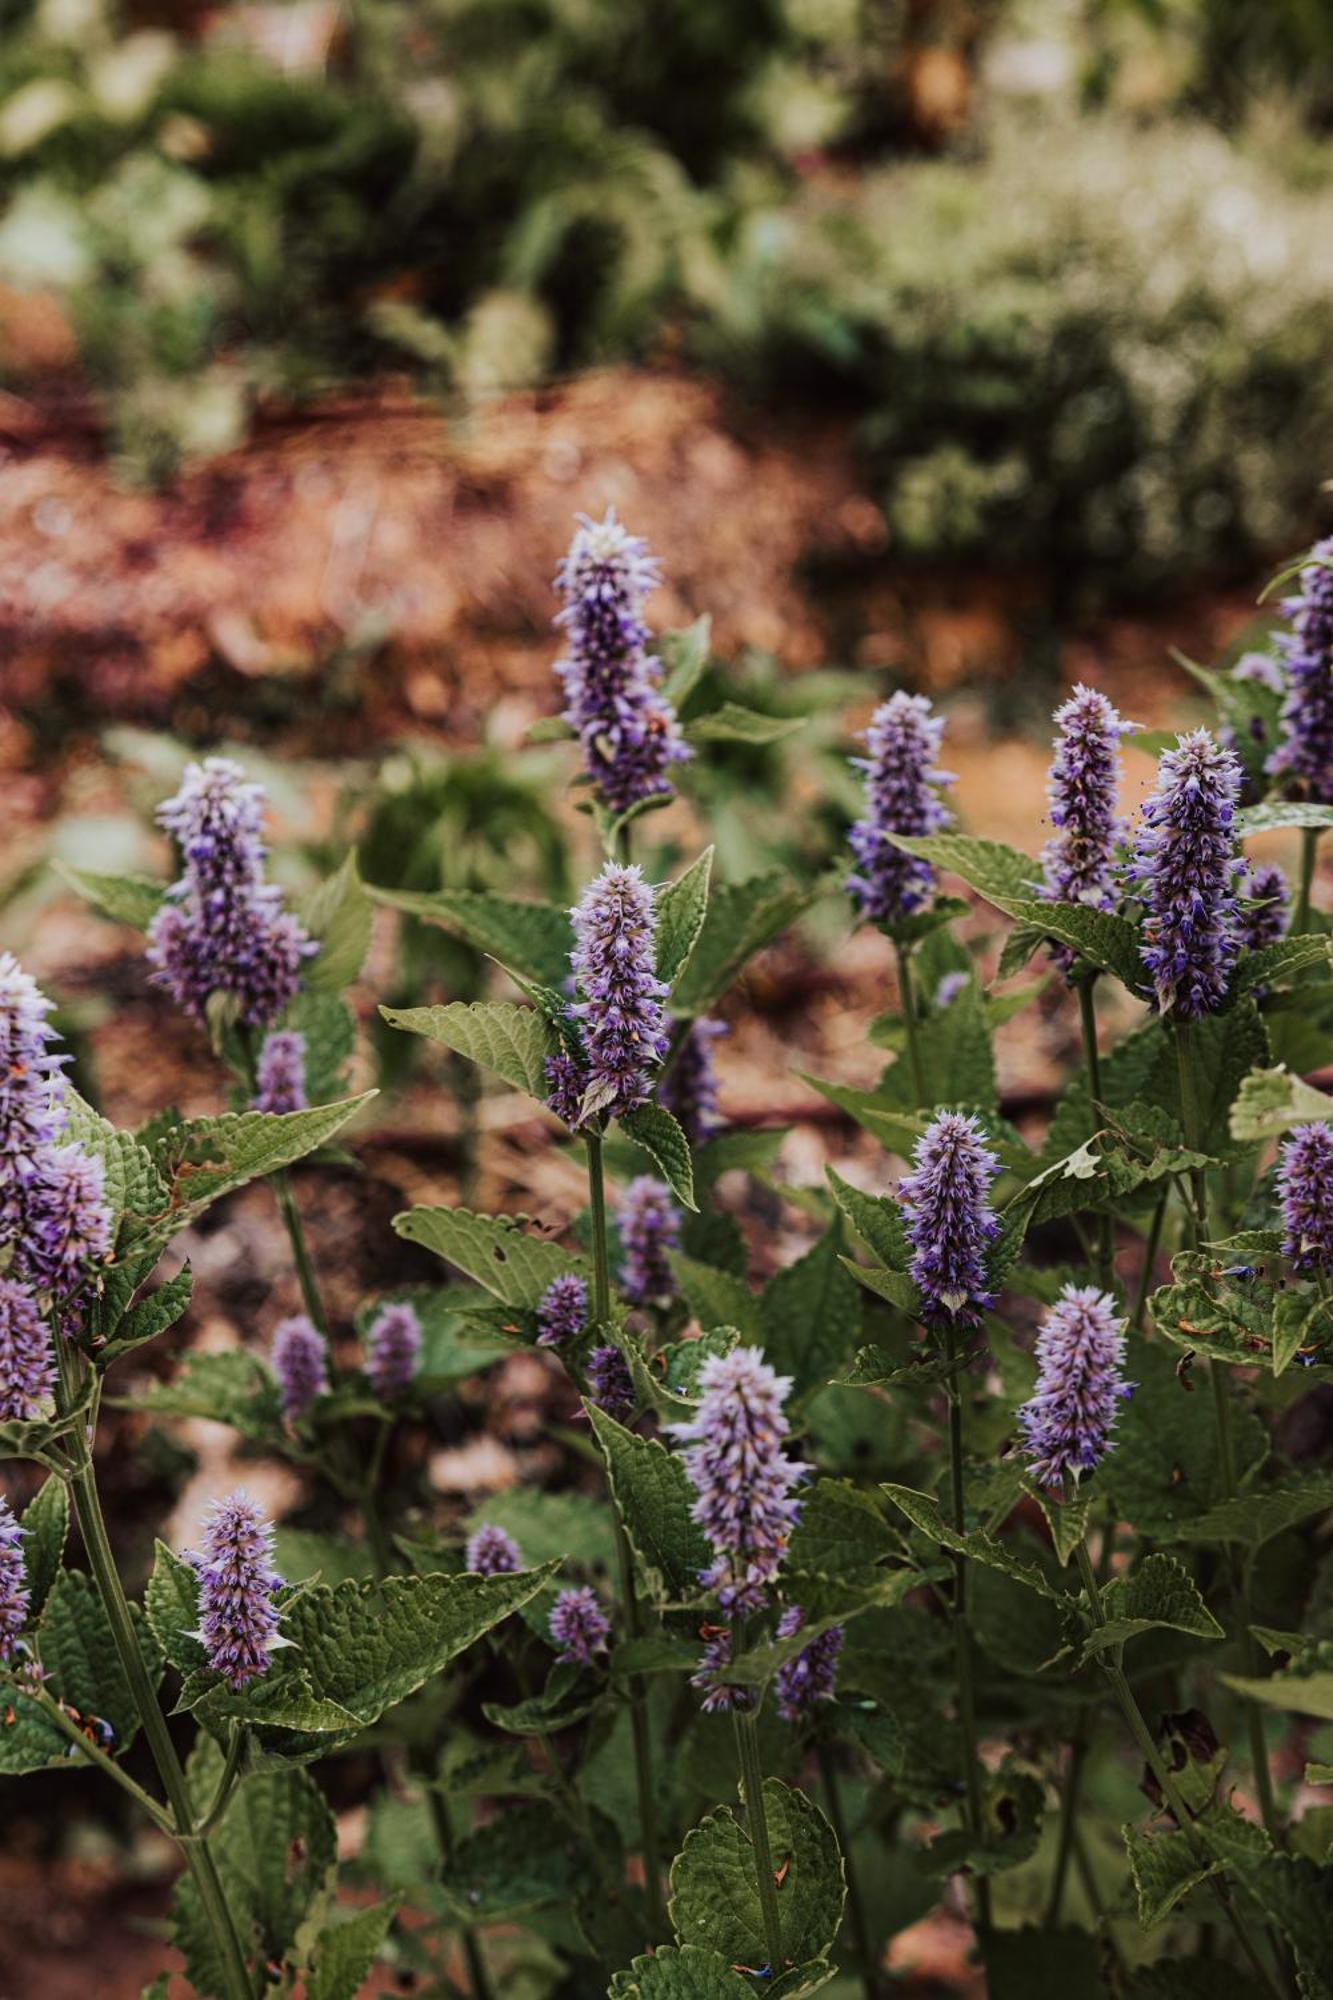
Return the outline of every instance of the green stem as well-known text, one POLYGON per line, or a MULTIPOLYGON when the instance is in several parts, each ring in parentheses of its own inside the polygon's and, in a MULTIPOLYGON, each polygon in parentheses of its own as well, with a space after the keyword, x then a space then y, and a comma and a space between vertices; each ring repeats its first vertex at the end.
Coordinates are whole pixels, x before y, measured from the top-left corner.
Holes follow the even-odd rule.
MULTIPOLYGON (((968 1562, 961 1550, 952 1551, 954 1582, 951 1611, 957 1670, 960 1728, 962 1739, 968 1829, 974 1841, 979 1843, 984 1829, 976 1727, 971 1640, 968 1628, 968 1562)), ((948 1440, 952 1522, 959 1537, 967 1533, 963 1479, 962 1396, 955 1328, 951 1322, 944 1333, 947 1368, 948 1440)), ((974 1884, 978 1931, 985 1940, 992 1923, 990 1885, 985 1876, 976 1876, 974 1884)))
POLYGON ((1072 1854, 1088 1747, 1085 1724, 1081 1721, 1072 1745, 1060 1801, 1060 1834, 1054 1873, 1045 1922, 1048 1928, 1054 1928, 1059 1922, 1069 1865, 1072 1854))
MULTIPOLYGON (((1084 1054, 1095 1117, 1100 1124, 1105 1117, 1098 1044, 1094 993, 1096 977, 1088 976, 1079 980, 1077 987, 1084 1054)), ((1098 1256, 1099 1278, 1103 1287, 1109 1289, 1114 1281, 1115 1234, 1113 1217, 1104 1211, 1098 1217, 1098 1256)))
POLYGON ((828 1808, 828 1817, 843 1858, 847 1889, 847 1909, 865 2000, 878 2000, 880 1985, 878 1962, 873 1946, 868 1918, 853 1857, 836 1765, 829 1745, 821 1740, 816 1747, 816 1757, 828 1808))
MULTIPOLYGON (((666 1929, 646 1678, 640 1673, 629 1676, 628 1687, 648 1919, 653 1942, 665 1937, 666 1929)), ((599 1329, 609 1326, 611 1315, 610 1269, 601 1135, 588 1132, 586 1139, 593 1246, 593 1318, 599 1329)), ((627 1637, 631 1640, 641 1637, 642 1629, 631 1547, 617 1509, 612 1510, 622 1616, 627 1637)))
POLYGON ((392 1430, 392 1420, 383 1416, 378 1423, 375 1441, 361 1486, 362 1511, 376 1582, 382 1582, 392 1569, 392 1557, 378 1506, 378 1487, 388 1441, 392 1430))
POLYGON ((316 1329, 327 1339, 329 1331, 329 1324, 319 1291, 294 1193, 287 1172, 279 1170, 273 1176, 275 1190, 289 1239, 306 1312, 316 1329))
MULTIPOLYGON (((747 1824, 754 1856, 756 1880, 771 1978, 776 1979, 785 1966, 777 1892, 763 1796, 763 1776, 759 1750, 755 1709, 734 1708, 733 1714, 747 1824)), ((733 1651, 741 1650, 738 1623, 733 1629, 733 1651)))
POLYGON ((895 946, 908 1061, 917 1108, 927 1108, 927 1092, 919 1039, 916 999, 909 948, 901 944, 895 946))
MULTIPOLYGON (((482 1949, 479 1934, 473 1925, 465 1923, 460 1927, 460 1937, 473 2000, 498 2000, 482 1949)), ((456 1853, 447 1802, 433 1781, 426 1777, 427 1799, 443 1867, 446 1872, 451 1868, 456 1853)))
POLYGON ((201 1838, 208 1836, 221 1819, 239 1776, 245 1743, 244 1728, 234 1721, 231 1726, 223 1769, 211 1803, 196 1829, 201 1838))
POLYGON ((1154 1270, 1160 1246, 1169 1194, 1169 1187, 1159 1197, 1154 1209, 1144 1252, 1133 1316, 1133 1323, 1137 1331, 1142 1332, 1148 1297, 1151 1293, 1154 1270))
POLYGON ((1291 928, 1293 935, 1300 935, 1308 931, 1311 911, 1312 891, 1317 859, 1317 847, 1321 829, 1315 828, 1304 828, 1301 837, 1301 860, 1299 890, 1296 908, 1291 928))
POLYGON ((92 1763, 124 1790, 165 1834, 174 1837, 175 1828, 171 1817, 117 1761, 89 1739, 43 1686, 22 1687, 22 1695, 40 1708, 50 1722, 92 1763))
MULTIPOLYGON (((1191 1021, 1179 1019, 1174 1024, 1178 1063, 1180 1093, 1185 1144, 1190 1151, 1202 1152, 1203 1119, 1196 1088, 1197 1079, 1191 1021)), ((1206 1171, 1199 1167, 1189 1171, 1192 1202, 1189 1212, 1191 1243, 1196 1250, 1208 1233, 1206 1171)))

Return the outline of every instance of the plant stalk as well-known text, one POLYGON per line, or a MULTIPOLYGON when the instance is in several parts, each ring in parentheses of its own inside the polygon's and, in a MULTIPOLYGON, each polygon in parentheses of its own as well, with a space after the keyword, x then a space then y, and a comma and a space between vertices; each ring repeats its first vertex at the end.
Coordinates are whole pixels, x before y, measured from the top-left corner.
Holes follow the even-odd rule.
MULTIPOLYGON (((1094 993, 1095 977, 1089 976, 1079 980, 1077 986, 1083 1047, 1094 1113, 1100 1123, 1105 1117, 1098 1044, 1094 993)), ((1108 1290, 1114 1282, 1115 1241, 1114 1220, 1109 1212, 1103 1212, 1097 1217, 1099 1282, 1108 1290)))
POLYGON ((1169 1185, 1159 1197, 1154 1209, 1145 1246, 1133 1315, 1133 1325, 1137 1331, 1143 1332, 1147 1301, 1151 1293, 1154 1270, 1160 1246, 1169 1194, 1169 1185))
POLYGON ((847 1887, 847 1911, 860 1972, 864 2000, 878 2000, 880 1989, 879 1967, 872 1941, 868 1917, 853 1856, 836 1765, 829 1745, 821 1740, 816 1747, 816 1757, 828 1808, 828 1817, 843 1858, 847 1887))
MULTIPOLYGON (((974 1841, 979 1843, 984 1829, 976 1726, 971 1641, 968 1625, 968 1561, 962 1551, 953 1551, 954 1586, 951 1605, 958 1685, 959 1719, 963 1747, 967 1826, 974 1841)), ((952 1522, 959 1537, 967 1533, 963 1479, 962 1398, 955 1326, 950 1322, 943 1333, 947 1366, 948 1440, 952 1522)), ((992 1925, 990 1881, 979 1875, 974 1880, 977 1927, 984 1944, 992 1925)))
MULTIPOLYGON (((756 1880, 771 1979, 777 1979, 784 1966, 779 1907, 763 1795, 763 1776, 759 1750, 755 1709, 734 1708, 733 1714, 747 1824, 754 1856, 756 1880)), ((733 1650, 739 1650, 739 1628, 733 1625, 733 1650)))
POLYGON ((917 1108, 927 1109, 927 1092, 919 1036, 919 1026, 910 949, 899 942, 895 946, 908 1061, 917 1108))
MULTIPOLYGON (((498 2000, 482 1949, 479 1934, 473 1925, 464 1923, 460 1928, 460 1938, 473 2000, 498 2000)), ((434 1783, 426 1779, 427 1797, 433 1825, 444 1868, 448 1870, 454 1860, 455 1848, 447 1801, 434 1783)))
POLYGON ((1308 932, 1311 910, 1312 891, 1317 861, 1317 849, 1321 828, 1304 828, 1301 834, 1301 863, 1297 904, 1291 928, 1292 936, 1308 932))

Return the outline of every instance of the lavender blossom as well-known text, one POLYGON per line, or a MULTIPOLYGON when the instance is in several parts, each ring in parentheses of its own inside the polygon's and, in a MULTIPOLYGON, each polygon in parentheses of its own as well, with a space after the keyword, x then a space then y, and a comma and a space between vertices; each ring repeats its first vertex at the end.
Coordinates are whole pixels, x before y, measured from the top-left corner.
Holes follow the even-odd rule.
POLYGON ((258 1061, 253 1109, 277 1116, 307 1109, 306 1065, 307 1045, 304 1035, 294 1030, 274 1030, 265 1038, 258 1061))
POLYGON ((733 1659, 732 1634, 729 1627, 703 1627, 707 1640, 698 1670, 691 1678, 691 1685, 706 1690, 700 1707, 704 1713, 744 1711, 755 1707, 755 1694, 753 1688, 743 1684, 727 1681, 725 1674, 733 1659))
POLYGON ((545 1071, 548 1086, 547 1107, 573 1130, 581 1123, 583 1102, 589 1083, 589 1075, 586 1063, 580 1056, 563 1049, 546 1058, 545 1071))
POLYGON ((9 1234, 22 1219, 24 1188, 33 1177, 38 1156, 57 1141, 64 1124, 59 1102, 61 1058, 51 1052, 57 1034, 46 1022, 52 1006, 10 952, 0 953, 0 1234, 9 1234))
POLYGON ((666 1305, 677 1296, 677 1286, 667 1257, 679 1246, 682 1216, 665 1185, 651 1176, 638 1176, 627 1185, 618 1215, 618 1229, 624 1255, 619 1274, 621 1287, 627 1300, 635 1306, 666 1305))
POLYGON ((1333 1131, 1327 1123, 1317 1122, 1293 1128, 1280 1148, 1277 1177, 1283 1215, 1284 1253, 1298 1273, 1311 1276, 1326 1276, 1333 1273, 1333 1131))
POLYGON ((601 1112, 617 1116, 643 1103, 650 1094, 649 1071, 664 1059, 668 1044, 663 1003, 669 989, 655 973, 656 918, 652 891, 638 867, 608 863, 571 913, 577 946, 571 957, 578 997, 569 1012, 580 1024, 589 1078, 580 1114, 585 1120, 601 1112))
POLYGON ((950 825, 953 817, 936 792, 957 780, 935 766, 945 727, 924 696, 911 696, 900 690, 875 710, 864 738, 870 755, 851 760, 866 776, 867 814, 851 828, 850 843, 857 870, 846 880, 865 920, 892 925, 918 912, 930 902, 937 878, 931 864, 894 846, 891 836, 927 836, 950 825))
POLYGON ((5 1498, 0 1495, 0 1663, 10 1663, 17 1643, 27 1623, 30 1599, 25 1562, 22 1550, 22 1530, 5 1498))
MULTIPOLYGON (((1116 908, 1115 849, 1123 828, 1116 811, 1119 780, 1121 738, 1137 726, 1124 721, 1103 694, 1080 684, 1054 715, 1059 731, 1048 783, 1051 823, 1057 830, 1042 850, 1043 880, 1038 892, 1044 899, 1081 904, 1106 912, 1116 908)), ((1078 955, 1067 946, 1056 942, 1051 954, 1067 976, 1078 955)))
POLYGON ((465 1569, 470 1573, 488 1576, 517 1572, 522 1568, 522 1556, 517 1543, 502 1527, 494 1523, 483 1523, 468 1540, 465 1550, 465 1569))
POLYGON ((546 1347, 557 1348, 565 1346, 583 1332, 589 1318, 589 1296, 587 1283, 575 1274, 563 1274, 552 1281, 543 1294, 537 1308, 538 1344, 546 1347))
POLYGON ((936 1009, 942 1011, 951 1005, 969 985, 969 975, 960 969, 942 975, 937 984, 933 998, 933 1004, 936 1009))
POLYGON ((1131 870, 1134 888, 1144 906, 1142 955, 1161 1012, 1184 1020, 1203 1016, 1221 1007, 1241 942, 1235 888, 1238 869, 1234 815, 1243 773, 1233 753, 1220 746, 1206 729, 1179 737, 1177 747, 1161 758, 1156 789, 1145 803, 1131 870))
POLYGON ((1300 570, 1300 593, 1283 601, 1282 609, 1292 619, 1292 631, 1278 637, 1286 672, 1286 694, 1281 713, 1283 739, 1268 761, 1267 770, 1298 781, 1306 798, 1321 803, 1333 802, 1333 537, 1313 546, 1308 563, 1300 570))
POLYGON ((561 1648, 557 1663, 586 1667, 592 1664, 594 1654, 608 1650, 610 1625, 594 1590, 589 1587, 564 1589, 558 1595, 549 1617, 549 1630, 552 1641, 561 1648))
POLYGON ((712 1544, 715 1559, 700 1577, 728 1613, 744 1613, 760 1608, 784 1556, 802 1504, 792 1493, 811 1468, 786 1456, 781 1446, 790 1429, 782 1405, 792 1382, 776 1374, 757 1347, 738 1347, 728 1354, 708 1357, 698 1373, 701 1398, 693 1418, 668 1428, 686 1446, 685 1464, 696 1495, 692 1514, 712 1544))
POLYGON ((594 1348, 587 1358, 586 1372, 589 1395, 596 1406, 618 1421, 627 1421, 635 1412, 637 1401, 628 1365, 620 1348, 611 1344, 601 1344, 594 1348))
POLYGON ((1123 1381, 1125 1322, 1117 1317, 1113 1297, 1094 1288, 1065 1285, 1058 1301, 1044 1315, 1036 1345, 1039 1373, 1032 1398, 1018 1411, 1034 1477, 1048 1487, 1060 1487, 1066 1478, 1094 1469, 1110 1448, 1119 1402, 1130 1395, 1134 1386, 1123 1381))
POLYGON ((28 1192, 28 1207, 15 1267, 38 1288, 67 1306, 76 1304, 93 1264, 109 1255, 113 1225, 104 1197, 103 1163, 71 1145, 52 1148, 42 1158, 28 1192))
POLYGON ((674 1063, 661 1080, 657 1093, 657 1102, 676 1118, 691 1145, 698 1145, 718 1130, 718 1086, 713 1063, 712 1044, 729 1033, 726 1024, 716 1020, 701 1019, 694 1022, 679 1048, 674 1063))
MULTIPOLYGON (((795 1658, 779 1668, 775 1677, 776 1703, 779 1715, 788 1723, 797 1724, 810 1718, 822 1704, 833 1698, 838 1660, 844 1644, 845 1634, 842 1625, 835 1625, 818 1634, 795 1658)), ((791 1606, 781 1615, 776 1634, 781 1639, 793 1637, 803 1629, 805 1615, 801 1606, 791 1606)))
POLYGON ((187 767, 179 792, 159 808, 158 821, 177 839, 185 868, 150 926, 148 954, 156 982, 168 988, 178 1004, 207 1026, 209 997, 218 992, 232 996, 242 1023, 264 1029, 285 1011, 298 990, 302 960, 316 949, 295 917, 281 909, 281 891, 263 880, 264 848, 259 837, 265 793, 228 759, 211 758, 187 767))
POLYGON ((211 1669, 224 1675, 232 1689, 238 1691, 265 1672, 278 1639, 279 1614, 274 1597, 282 1582, 272 1563, 274 1528, 242 1489, 214 1505, 206 1521, 203 1551, 191 1559, 199 1577, 200 1631, 211 1669))
POLYGON ((999 1160, 986 1144, 981 1128, 974 1116, 944 1111, 934 1118, 914 1149, 912 1172, 901 1180, 898 1192, 913 1253, 909 1272, 922 1293, 924 1317, 931 1322, 974 1323, 995 1300, 987 1281, 986 1250, 1001 1228, 989 1204, 989 1189, 999 1171, 999 1160))
POLYGON ((0 1277, 0 1421, 28 1421, 37 1415, 43 1400, 52 1393, 56 1371, 51 1332, 29 1291, 9 1277, 0 1277))
POLYGON ((1283 939, 1288 922, 1290 891, 1284 872, 1274 864, 1248 867, 1237 883, 1240 897, 1239 921, 1242 949, 1248 952, 1260 950, 1283 939))
POLYGON ((406 1392, 418 1370, 423 1339, 420 1321, 414 1309, 407 1303, 391 1303, 382 1308, 370 1325, 367 1341, 366 1374, 377 1397, 384 1402, 392 1401, 406 1392))
POLYGON ((645 599, 661 578, 644 540, 627 533, 610 508, 601 523, 583 517, 555 580, 565 603, 555 622, 564 629, 568 650, 555 669, 565 697, 564 719, 579 736, 586 775, 598 788, 604 805, 614 813, 670 791, 669 768, 692 754, 682 739, 674 709, 660 690, 661 666, 645 650, 649 632, 642 615, 645 599))
POLYGON ((327 1392, 329 1385, 327 1341, 305 1314, 298 1314, 282 1320, 274 1331, 271 1355, 272 1367, 278 1382, 283 1415, 289 1422, 299 1419, 319 1396, 327 1392))

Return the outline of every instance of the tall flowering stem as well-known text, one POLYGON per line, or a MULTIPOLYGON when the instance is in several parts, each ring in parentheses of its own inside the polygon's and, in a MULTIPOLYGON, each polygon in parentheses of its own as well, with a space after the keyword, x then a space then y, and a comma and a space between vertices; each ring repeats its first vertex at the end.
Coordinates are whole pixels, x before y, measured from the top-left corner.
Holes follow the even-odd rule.
MULTIPOLYGON (((1040 894, 1045 898, 1111 912, 1116 904, 1115 855, 1121 824, 1117 812, 1121 739, 1137 726, 1124 721, 1103 694, 1081 684, 1055 714, 1058 732, 1048 778, 1049 818, 1055 831, 1041 853, 1043 876, 1040 894)), ((1052 954, 1068 978, 1077 955, 1066 945, 1055 944, 1052 954)))
MULTIPOLYGON (((300 1214, 289 1176, 285 1170, 281 1169, 272 1174, 271 1179, 288 1238, 306 1313, 320 1335, 328 1341, 330 1327, 310 1255, 300 1214)), ((238 1034, 244 1068, 252 1099, 257 1103, 263 1085, 257 1053, 252 1035, 243 1025, 238 1034)))
MULTIPOLYGON (((1284 738, 1267 763, 1269 771, 1296 781, 1305 797, 1317 803, 1333 803, 1333 537, 1313 546, 1308 564, 1300 571, 1300 593, 1284 600, 1282 608, 1291 619, 1292 629, 1277 641, 1284 656, 1286 694, 1280 717, 1284 738)), ((1302 830, 1302 868, 1294 931, 1300 935, 1308 926, 1319 829, 1302 830)))

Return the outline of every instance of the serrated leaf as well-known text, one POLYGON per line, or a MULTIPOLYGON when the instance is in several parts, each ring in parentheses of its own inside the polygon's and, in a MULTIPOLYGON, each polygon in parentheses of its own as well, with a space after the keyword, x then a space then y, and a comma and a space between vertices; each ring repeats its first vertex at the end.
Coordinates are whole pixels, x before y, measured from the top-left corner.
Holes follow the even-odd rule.
POLYGON ((1238 810, 1233 818, 1237 836, 1242 839, 1258 834, 1293 828, 1318 830, 1333 826, 1333 806, 1311 802, 1271 800, 1238 810))
POLYGON ((59 1572, 67 1539, 70 1515, 68 1487, 59 1475, 50 1474, 21 1515, 22 1549, 29 1593, 28 1618, 30 1625, 37 1622, 59 1572))
POLYGON ((544 1017, 536 1008, 501 1002, 454 1003, 403 1009, 381 1006, 379 1012, 389 1025, 437 1042, 492 1071, 541 1102, 550 1091, 546 1073, 546 1059, 557 1051, 557 1039, 544 1017))
POLYGON ((936 867, 956 875, 990 901, 1001 895, 1011 899, 1030 898, 1042 875, 1040 861, 1002 843, 954 833, 944 833, 927 837, 890 836, 896 845, 931 862, 936 867))
POLYGON ((569 973, 574 940, 567 911, 551 904, 510 899, 483 892, 444 890, 429 892, 401 891, 367 885, 367 893, 374 901, 429 922, 546 987, 561 988, 569 973))
POLYGON ((655 901, 656 925, 656 970, 658 978, 670 987, 679 977, 688 963, 705 921, 714 850, 710 845, 684 874, 658 891, 655 901))
POLYGON ((897 1543, 872 1496, 839 1479, 821 1478, 801 1491, 801 1513, 790 1542, 786 1563, 791 1570, 848 1583, 866 1584, 875 1580, 880 1563, 897 1555, 897 1543))
POLYGON ((1284 1712, 1333 1721, 1333 1668, 1305 1674, 1281 1673, 1268 1677, 1249 1677, 1226 1674, 1219 1676, 1225 1684, 1244 1698, 1284 1712))
POLYGON ((718 708, 687 723, 684 733, 688 741, 735 743, 761 746, 776 742, 802 730, 806 725, 805 717, 776 717, 726 700, 718 708))
POLYGON ((710 656, 711 634, 711 616, 704 614, 689 626, 662 632, 657 643, 657 651, 663 663, 665 675, 663 690, 668 700, 678 709, 683 705, 705 671, 710 656))
POLYGON ((165 897, 165 885, 136 874, 112 875, 82 869, 59 859, 52 866, 67 885, 110 920, 144 932, 148 930, 165 897))
MULTIPOLYGON (((94 1713, 109 1722, 115 1732, 115 1748, 120 1753, 133 1742, 139 1727, 138 1709, 123 1670, 112 1630, 92 1580, 81 1572, 61 1571, 56 1577, 37 1628, 37 1650, 46 1674, 49 1692, 83 1714, 94 1713)), ((154 1685, 160 1677, 163 1662, 153 1641, 140 1629, 146 1668, 154 1685)))
POLYGON ((393 1922, 402 1897, 395 1897, 324 1926, 315 1938, 310 1967, 305 1976, 305 2000, 356 2000, 393 1922))
POLYGON ((134 1303, 117 1324, 114 1336, 98 1351, 98 1366, 104 1369, 121 1356, 149 1342, 178 1321, 188 1309, 192 1299, 193 1279, 190 1265, 186 1263, 180 1272, 134 1303))
POLYGON ((621 1131, 649 1154, 678 1200, 690 1211, 698 1212, 694 1195, 692 1158, 689 1143, 682 1129, 672 1114, 658 1104, 645 1104, 621 1115, 618 1121, 621 1131))
POLYGON ((700 1573, 711 1560, 711 1547, 692 1515, 695 1496, 682 1461, 657 1440, 641 1438, 592 1405, 584 1405, 605 1459, 612 1496, 653 1595, 670 1600, 688 1599, 698 1595, 700 1573))
POLYGON ((341 1101, 281 1115, 253 1111, 175 1123, 159 1142, 158 1167, 170 1184, 170 1206, 164 1214, 135 1232, 134 1243, 165 1241, 203 1214, 213 1202, 254 1180, 290 1165, 329 1142, 378 1092, 371 1090, 341 1101))
POLYGON ((683 1947, 661 1946, 651 1954, 634 1959, 628 1969, 616 1974, 608 1990, 608 2000, 749 2000, 753 1989, 718 1953, 690 1944, 683 1947))
POLYGON ((502 1815, 461 1840, 452 1861, 446 1868, 443 1885, 448 1901, 460 1919, 478 1924, 501 1921, 552 1905, 569 1908, 584 1885, 590 1863, 585 1849, 547 1803, 512 1801, 502 1815))
POLYGON ((965 1555, 972 1560, 999 1571, 1047 1598, 1062 1602, 1062 1594, 1054 1589, 1038 1566, 1011 1554, 1006 1546, 980 1531, 960 1535, 945 1519, 936 1501, 930 1496, 902 1486, 886 1483, 880 1487, 892 1503, 922 1532, 939 1546, 965 1555))
MULTIPOLYGON (((868 1267, 858 1264, 852 1258, 843 1257, 840 1261, 855 1281, 913 1319, 919 1316, 921 1304, 920 1292, 915 1282, 906 1272, 876 1267, 868 1267)), ((848 1380, 845 1373, 840 1379, 848 1380)))
POLYGON ((668 1260, 682 1297, 704 1331, 720 1326, 735 1326, 746 1339, 757 1335, 759 1321, 759 1301, 748 1285, 733 1273, 704 1263, 680 1253, 670 1253, 668 1260))
POLYGON ((1244 1079, 1230 1113, 1230 1135, 1240 1144, 1257 1144, 1280 1137, 1294 1125, 1333 1118, 1333 1097, 1308 1085, 1300 1078, 1280 1068, 1254 1069, 1244 1079))
POLYGON ((135 1398, 117 1399, 118 1406, 148 1410, 164 1416, 201 1417, 229 1425, 254 1442, 276 1434, 281 1420, 278 1390, 271 1373, 256 1356, 242 1349, 190 1352, 172 1380, 148 1382, 135 1398))
POLYGON ((308 933, 320 947, 303 969, 303 984, 318 992, 341 994, 360 974, 371 940, 373 907, 360 881, 355 854, 350 851, 335 874, 315 887, 299 906, 299 916, 308 933))
POLYGON ((1190 1528, 1190 1541, 1231 1542, 1256 1547, 1333 1505, 1333 1472, 1308 1472, 1289 1475, 1277 1484, 1249 1491, 1218 1503, 1193 1522, 1190 1528))
POLYGON ((890 1196, 867 1194, 842 1178, 831 1165, 824 1171, 835 1201, 853 1229, 882 1265, 895 1272, 905 1274, 911 1255, 901 1208, 890 1196))
POLYGON ((484 1700, 481 1711, 493 1725, 511 1734, 537 1736, 558 1732, 583 1720, 601 1704, 607 1693, 605 1681, 598 1675, 572 1666, 556 1664, 541 1692, 513 1704, 484 1700))
MULTIPOLYGON (((670 1871, 670 1916, 678 1941, 720 1953, 729 1962, 760 1968, 768 1962, 751 1839, 734 1811, 725 1806, 707 1817, 687 1835, 670 1871)), ((763 1786, 763 1803, 774 1869, 784 1963, 800 1965, 823 1956, 835 1945, 846 1893, 843 1866, 834 1834, 823 1814, 806 1796, 771 1778, 763 1786)))
POLYGON ((1136 1893, 1140 1923, 1148 1930, 1164 1920, 1192 1889, 1217 1871, 1219 1864, 1204 1857, 1187 1834, 1176 1828, 1149 1833, 1128 1825, 1121 1829, 1136 1893))
MULTIPOLYGON (((1134 1397, 1124 1405, 1117 1428, 1115 1447, 1098 1473, 1098 1483, 1124 1519, 1133 1521, 1140 1533, 1157 1541, 1171 1541, 1189 1537, 1194 1520, 1224 1497, 1227 1483, 1218 1456, 1217 1431, 1211 1396, 1186 1388, 1177 1375, 1175 1357, 1161 1345, 1130 1334, 1125 1373, 1138 1384, 1134 1397)), ((1238 1406, 1231 1414, 1237 1476, 1242 1483, 1268 1453, 1267 1435, 1261 1422, 1238 1406)))
POLYGON ((725 994, 752 955, 790 925, 812 900, 813 891, 798 886, 780 871, 772 871, 738 884, 717 884, 712 888, 704 921, 689 961, 677 982, 670 1002, 673 1013, 691 1019, 707 1012, 725 994))
POLYGON ((791 1377, 795 1400, 825 1386, 851 1354, 860 1336, 862 1316, 860 1294, 840 1255, 841 1226, 835 1225, 801 1257, 775 1274, 760 1297, 759 1338, 766 1356, 779 1373, 791 1377))
POLYGON ((466 1209, 417 1207, 393 1217, 395 1233, 436 1253, 509 1306, 533 1310, 554 1278, 567 1274, 590 1275, 587 1260, 573 1256, 554 1245, 527 1233, 514 1217, 480 1215, 466 1209))
POLYGON ((165 1659, 183 1675, 206 1665, 207 1651, 196 1635, 199 1622, 198 1579, 193 1567, 160 1540, 155 1543, 155 1562, 144 1594, 144 1614, 165 1659))
POLYGON ((1161 1551, 1146 1555, 1128 1574, 1114 1576, 1102 1587, 1103 1622, 1090 1631, 1084 1642, 1079 1665, 1140 1633, 1162 1627, 1206 1639, 1222 1639, 1223 1629, 1207 1608, 1192 1578, 1177 1559, 1161 1551))
POLYGON ((1296 973, 1316 964, 1328 965, 1331 959, 1330 940, 1324 935, 1289 937, 1258 949, 1245 951, 1237 965, 1232 984, 1232 992, 1237 995, 1282 984, 1296 973))

